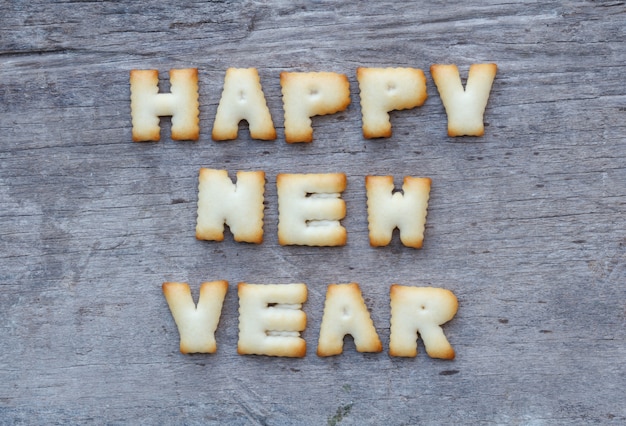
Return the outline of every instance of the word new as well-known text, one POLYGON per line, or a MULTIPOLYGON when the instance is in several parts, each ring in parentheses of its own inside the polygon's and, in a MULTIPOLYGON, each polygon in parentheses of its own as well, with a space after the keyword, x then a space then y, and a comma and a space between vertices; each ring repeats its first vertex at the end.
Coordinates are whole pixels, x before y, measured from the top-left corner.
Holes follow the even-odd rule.
MULTIPOLYGON (((239 330, 237 352, 241 355, 260 355, 284 357, 304 357, 306 353, 306 342, 299 334, 306 329, 307 317, 301 306, 307 299, 307 288, 305 284, 260 284, 238 283, 239 309, 239 330)), ((417 353, 417 335, 421 336, 428 355, 433 358, 454 359, 455 353, 440 326, 455 317, 458 307, 457 298, 451 291, 439 288, 404 286, 395 284, 390 287, 390 303, 391 309, 389 355, 400 357, 415 357, 417 353)), ((218 349, 214 334, 218 325, 224 299, 228 289, 227 280, 201 283, 198 304, 195 306, 188 283, 168 282, 163 284, 162 289, 180 335, 180 352, 185 353, 214 353, 218 349)), ((323 357, 342 354, 345 335, 352 335, 358 352, 381 352, 383 348, 357 283, 328 285, 324 311, 319 333, 317 355, 323 357)))
MULTIPOLYGON (((346 189, 346 175, 342 173, 327 173, 323 174, 279 174, 276 179, 278 199, 278 240, 281 245, 342 246, 346 244, 347 231, 339 222, 346 216, 346 205, 340 194, 346 189)), ((236 184, 231 181, 226 170, 201 168, 199 174, 196 238, 200 240, 222 241, 224 237, 224 228, 227 224, 236 241, 260 244, 263 238, 264 199, 265 173, 261 171, 238 171, 236 184)), ((401 191, 394 191, 393 176, 366 176, 365 183, 367 199, 369 239, 372 246, 385 246, 390 243, 394 229, 399 228, 401 242, 407 247, 422 248, 431 180, 425 177, 405 177, 401 191)))
MULTIPOLYGON (((199 136, 199 114, 198 69, 170 69, 170 93, 159 93, 158 70, 130 70, 132 136, 134 141, 158 141, 160 137, 159 116, 172 116, 171 136, 176 140, 197 140, 199 136)), ((284 115, 284 129, 286 143, 312 142, 313 134, 311 117, 336 113, 345 110, 351 102, 348 77, 344 74, 329 72, 281 72, 280 77, 284 115)), ((423 71, 415 68, 359 68, 355 71, 359 86, 363 137, 368 138, 391 137, 390 111, 410 109, 423 105, 427 98, 426 79, 423 71)), ((497 68, 496 63, 471 64, 465 88, 462 83, 457 66, 437 64, 431 66, 430 71, 447 114, 449 136, 482 136, 484 132, 483 117, 497 68)), ((222 94, 215 116, 212 137, 215 141, 231 140, 237 137, 239 123, 244 120, 248 123, 251 138, 263 140, 276 140, 276 132, 256 68, 229 68, 225 75, 222 94)))

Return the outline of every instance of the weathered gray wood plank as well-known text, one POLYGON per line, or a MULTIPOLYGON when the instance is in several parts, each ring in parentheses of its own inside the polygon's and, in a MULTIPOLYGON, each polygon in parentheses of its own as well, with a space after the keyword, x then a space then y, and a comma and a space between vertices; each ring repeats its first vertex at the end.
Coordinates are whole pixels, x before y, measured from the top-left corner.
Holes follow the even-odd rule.
POLYGON ((470 1, 462 2, 206 2, 177 5, 139 1, 128 5, 115 2, 14 2, 1 6, 0 31, 0 413, 1 422, 251 424, 357 424, 476 423, 551 424, 624 423, 626 282, 626 89, 626 6, 621 1, 521 2, 470 1), (280 247, 277 243, 276 174, 283 172, 332 172, 347 173, 348 244, 341 248, 280 247), (296 360, 237 355, 237 281, 264 283, 306 282, 308 286, 307 358, 296 360), (194 240, 197 171, 201 167, 267 172, 265 242, 259 246, 194 240), (196 143, 170 141, 169 120, 164 118, 161 143, 132 144, 128 76, 131 68, 157 68, 163 73, 180 66, 200 69, 201 139, 196 143), (452 363, 429 359, 422 349, 415 360, 388 357, 389 287, 392 283, 440 286, 453 290, 461 302, 457 316, 443 328, 458 354, 452 363), (424 249, 418 251, 401 247, 397 238, 387 249, 368 246, 364 177, 368 174, 431 176, 433 181, 424 249), (344 113, 315 119, 315 141, 309 145, 287 145, 283 137, 279 71, 329 70, 348 74, 353 102, 344 113), (426 70, 429 98, 421 109, 392 113, 394 136, 386 140, 363 140, 360 131, 360 110, 355 71, 358 66, 412 66, 426 70), (447 138, 445 113, 427 68, 434 63, 457 63, 464 73, 472 62, 495 61, 499 67, 485 118, 488 125, 484 138, 447 138), (188 281, 196 292, 200 281, 226 278, 230 284, 217 334, 218 354, 185 356, 178 352, 178 333, 159 287, 164 280, 188 281), (386 351, 381 354, 358 354, 349 338, 343 355, 324 360, 314 355, 327 283, 358 281, 386 351), (214 143, 209 136, 227 67, 257 67, 279 135, 274 143, 251 140, 244 125, 236 142, 214 143))

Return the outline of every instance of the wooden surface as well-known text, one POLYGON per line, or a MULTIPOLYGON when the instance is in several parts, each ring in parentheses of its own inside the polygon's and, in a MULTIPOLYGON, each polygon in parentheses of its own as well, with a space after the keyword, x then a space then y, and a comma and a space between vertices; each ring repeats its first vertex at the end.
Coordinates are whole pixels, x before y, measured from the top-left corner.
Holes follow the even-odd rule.
POLYGON ((160 2, 2 2, 0 27, 0 423, 26 423, 265 424, 624 424, 626 381, 626 204, 626 5, 620 1, 543 1, 504 2, 471 0, 462 2, 265 1, 172 3, 160 2), (277 242, 276 174, 283 172, 345 172, 349 178, 346 192, 348 244, 341 248, 280 247, 277 242), (308 355, 302 360, 236 355, 238 320, 236 282, 262 283, 306 282, 310 293, 306 304, 308 355), (223 243, 198 242, 194 237, 199 167, 267 172, 265 241, 261 246, 235 243, 229 235, 223 243), (129 69, 159 69, 165 82, 169 68, 198 67, 200 76, 201 136, 198 142, 174 142, 169 137, 170 119, 163 119, 160 143, 131 143, 129 69), (443 328, 458 355, 454 362, 429 359, 422 348, 414 360, 388 357, 390 284, 447 287, 460 299, 458 315, 443 328), (398 185, 404 175, 429 176, 433 181, 424 249, 403 248, 396 235, 390 247, 374 249, 368 246, 364 177, 369 174, 392 174, 398 185), (429 98, 421 108, 392 114, 394 136, 384 140, 362 139, 356 68, 360 66, 412 66, 426 71, 429 98), (315 119, 313 144, 285 144, 279 78, 281 71, 340 71, 350 78, 352 103, 344 113, 315 119), (432 63, 456 63, 464 74, 471 63, 496 62, 499 67, 485 116, 486 132, 483 138, 447 138, 445 113, 428 69, 432 63), (202 280, 228 279, 230 286, 217 332, 218 354, 185 356, 178 351, 178 333, 161 291, 162 281, 189 281, 195 296, 202 280), (252 141, 244 124, 236 141, 216 143, 209 138, 227 67, 257 67, 279 137, 273 142, 252 141), (327 284, 358 281, 385 349, 381 354, 358 354, 348 338, 343 355, 322 359, 315 355, 327 284))

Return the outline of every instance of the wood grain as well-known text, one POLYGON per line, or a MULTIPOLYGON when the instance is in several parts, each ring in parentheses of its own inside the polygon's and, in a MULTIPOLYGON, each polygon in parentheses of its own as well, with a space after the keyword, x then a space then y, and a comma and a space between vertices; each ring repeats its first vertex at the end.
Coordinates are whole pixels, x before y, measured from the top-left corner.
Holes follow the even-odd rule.
POLYGON ((348 2, 328 1, 160 2, 4 2, 0 19, 0 423, 294 424, 554 424, 623 423, 626 419, 623 397, 626 387, 626 166, 626 5, 620 1, 582 1, 348 2), (236 355, 238 315, 236 282, 262 283, 306 282, 310 293, 306 304, 308 355, 299 360, 236 355), (277 173, 344 172, 349 178, 346 192, 348 244, 341 248, 280 247, 277 242, 277 173), (265 242, 261 245, 197 241, 194 236, 199 167, 267 172, 265 242), (199 68, 202 136, 198 142, 172 142, 168 118, 162 119, 162 141, 143 144, 131 143, 129 69, 159 69, 164 89, 169 68, 199 68), (459 314, 443 327, 458 356, 453 362, 429 359, 421 346, 415 360, 388 357, 390 284, 444 286, 459 297, 459 314), (429 176, 433 180, 424 249, 402 248, 396 235, 390 247, 373 249, 368 244, 364 179, 367 174, 393 175, 399 185, 404 175, 429 176), (315 119, 313 144, 285 144, 278 73, 282 71, 341 71, 350 79, 352 103, 345 112, 315 119), (356 70, 357 66, 412 66, 426 71, 429 98, 421 108, 392 113, 393 137, 381 140, 362 139, 356 70), (447 138, 445 113, 428 69, 432 63, 456 63, 465 73, 471 63, 496 62, 499 67, 485 116, 484 138, 447 138), (178 333, 160 288, 164 281, 189 281, 196 297, 200 282, 220 279, 230 282, 218 331, 216 355, 183 355, 178 350, 178 333), (243 123, 237 141, 215 143, 209 137, 227 67, 257 67, 279 137, 274 142, 253 141, 243 123), (358 282, 386 351, 380 354, 359 354, 349 338, 342 356, 318 359, 315 353, 327 284, 358 282))

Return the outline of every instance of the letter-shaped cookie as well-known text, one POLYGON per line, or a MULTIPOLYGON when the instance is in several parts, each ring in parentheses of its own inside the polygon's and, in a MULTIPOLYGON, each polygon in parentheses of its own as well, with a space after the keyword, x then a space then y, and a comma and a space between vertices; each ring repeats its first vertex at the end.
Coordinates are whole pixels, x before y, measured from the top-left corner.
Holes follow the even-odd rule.
POLYGON ((496 74, 497 68, 496 64, 490 63, 483 64, 471 64, 465 88, 464 90, 457 66, 437 64, 432 65, 430 70, 446 111, 448 119, 448 135, 452 137, 459 136, 482 136, 484 132, 483 116, 489 97, 492 84, 496 74))
POLYGON ((217 110, 212 134, 212 138, 217 141, 236 139, 238 132, 239 121, 246 120, 249 126, 250 136, 255 139, 266 140, 272 140, 276 139, 276 133, 261 85, 258 71, 254 68, 243 69, 229 68, 226 72, 222 95, 217 110))
POLYGON ((337 246, 345 245, 347 237, 346 229, 338 222, 345 217, 346 211, 345 201, 340 198, 340 194, 346 187, 346 175, 339 173, 328 174, 278 174, 277 179, 278 201, 279 214, 278 235, 280 245, 337 246))
POLYGON ((417 332, 423 339, 427 354, 432 358, 451 359, 455 358, 455 353, 444 334, 440 326, 453 318, 457 311, 458 303, 456 296, 450 291, 445 289, 428 287, 413 287, 393 284, 390 291, 391 318, 389 356, 406 357, 415 357, 417 353, 417 332))
POLYGON ((249 354, 286 357, 304 357, 306 353, 306 341, 300 337, 300 332, 306 328, 306 315, 301 308, 307 297, 307 289, 305 284, 270 284, 266 285, 243 283, 239 283, 238 287, 239 303, 239 337, 237 350, 240 355, 249 354))
POLYGON ((363 134, 365 138, 391 137, 392 133, 392 127, 388 112, 395 110, 403 110, 421 106, 427 98, 426 79, 423 70, 412 68, 367 68, 359 67, 357 71, 357 79, 359 83, 363 134))
POLYGON ((198 200, 196 238, 201 240, 224 241, 224 224, 228 225, 235 241, 260 244, 263 240, 264 194, 265 175, 263 171, 237 172, 237 184, 233 183, 228 176, 227 171, 201 168, 199 174, 198 200))
POLYGON ((162 289, 167 302, 178 329, 180 337, 180 351, 185 354, 190 353, 214 353, 217 347, 214 334, 218 325, 223 303, 228 287, 227 281, 203 282, 200 287, 200 294, 197 307, 194 303, 188 283, 170 282, 163 283, 162 289))
POLYGON ((158 141, 160 137, 160 116, 172 116, 171 123, 171 137, 175 140, 198 140, 199 134, 198 69, 172 69, 170 73, 170 93, 158 93, 158 70, 130 70, 130 77, 132 132, 133 141, 158 141))
POLYGON ((346 75, 329 72, 310 72, 306 73, 292 72, 281 72, 280 77, 283 98, 285 139, 287 143, 306 142, 311 142, 313 138, 313 131, 311 117, 321 115, 333 114, 346 109, 350 102, 349 82, 346 75))
POLYGON ((393 231, 396 227, 400 229, 400 240, 406 247, 421 248, 423 244, 424 233, 431 182, 431 178, 405 177, 402 189, 402 193, 394 191, 393 176, 366 176, 366 186, 368 213, 368 223, 370 243, 373 247, 389 245, 393 231))
POLYGON ((332 284, 328 286, 323 317, 320 332, 317 351, 318 356, 323 357, 341 354, 343 350, 343 339, 348 333, 353 337, 357 351, 362 352, 382 352, 382 345, 364 301, 358 283, 332 284))

